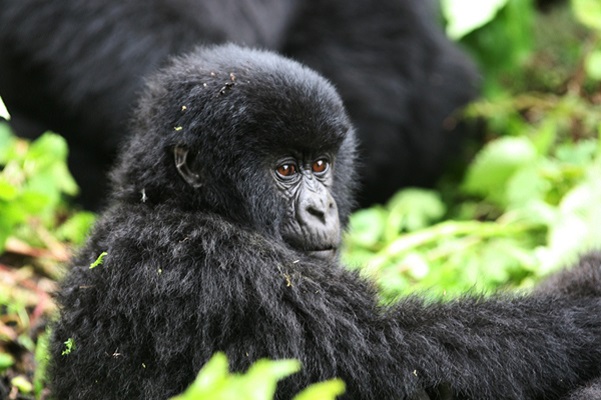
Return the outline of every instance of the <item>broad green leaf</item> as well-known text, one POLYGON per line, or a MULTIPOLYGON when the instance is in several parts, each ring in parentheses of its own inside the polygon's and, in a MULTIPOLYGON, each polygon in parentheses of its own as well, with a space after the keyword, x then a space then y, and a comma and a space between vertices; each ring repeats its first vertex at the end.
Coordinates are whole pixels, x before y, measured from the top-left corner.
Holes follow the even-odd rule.
POLYGON ((300 363, 295 360, 259 360, 252 365, 245 374, 230 373, 226 356, 222 353, 216 353, 201 370, 192 385, 182 394, 171 399, 174 400, 190 400, 203 399, 226 400, 271 400, 274 395, 278 381, 300 370, 300 363))
POLYGON ((451 38, 456 40, 461 38, 472 31, 484 25, 493 19, 499 10, 506 5, 509 0, 480 0, 476 2, 473 0, 441 0, 441 6, 443 14, 447 22, 447 35, 451 38))
POLYGON ((41 168, 45 168, 46 166, 58 161, 62 161, 66 160, 68 151, 66 140, 60 135, 51 132, 47 132, 31 143, 29 150, 28 159, 32 162, 37 163, 41 168))
POLYGON ((392 197, 387 206, 389 213, 385 235, 386 241, 393 240, 401 231, 414 231, 430 225, 441 218, 447 209, 436 191, 412 188, 402 190, 392 197))
POLYGON ((14 364, 14 358, 9 354, 4 353, 0 353, 0 372, 8 368, 14 364))
POLYGON ((72 216, 57 229, 56 234, 58 238, 76 244, 80 244, 84 241, 96 218, 95 214, 90 212, 78 212, 72 216))
POLYGON ((328 381, 317 383, 310 386, 295 396, 292 400, 335 400, 338 396, 343 394, 345 390, 345 385, 343 381, 339 379, 334 379, 328 381))
POLYGON ((386 219, 386 211, 380 207, 372 207, 372 208, 356 211, 350 218, 349 230, 350 234, 349 238, 352 243, 368 248, 376 245, 381 239, 385 229, 386 219))
POLYGON ((577 19, 583 24, 591 28, 601 31, 601 1, 597 0, 571 0, 572 8, 575 14, 577 19))
POLYGON ((245 376, 244 387, 244 391, 249 399, 264 400, 272 399, 275 393, 277 382, 286 377, 299 371, 301 366, 297 360, 280 360, 274 361, 262 359, 256 362, 250 367, 245 376))
POLYGON ((16 198, 19 194, 19 190, 12 184, 7 181, 4 176, 0 175, 0 200, 10 201, 16 198))
MULTIPOLYGON (((589 54, 586 60, 585 66, 586 72, 589 78, 596 80, 601 80, 601 50, 595 50, 589 54)), ((601 0, 600 3, 601 5, 601 0)))
POLYGON ((196 398, 214 398, 209 396, 212 394, 218 393, 218 389, 227 381, 229 374, 229 368, 227 358, 224 353, 216 353, 203 367, 195 380, 189 388, 182 394, 171 399, 174 400, 190 400, 196 398))
POLYGON ((507 184, 512 176, 520 169, 530 166, 537 158, 537 152, 533 144, 526 137, 503 137, 488 144, 482 149, 468 170, 462 188, 466 193, 483 196, 503 206, 507 201, 507 184))
POLYGON ((547 192, 550 188, 551 183, 542 176, 539 166, 534 163, 532 165, 519 169, 509 179, 506 186, 506 197, 507 203, 513 207, 525 206, 533 202, 543 201, 547 192))
POLYGON ((23 375, 19 375, 13 378, 12 378, 10 382, 13 386, 17 387, 20 393, 28 394, 32 392, 33 390, 33 386, 26 377, 22 376, 23 375))

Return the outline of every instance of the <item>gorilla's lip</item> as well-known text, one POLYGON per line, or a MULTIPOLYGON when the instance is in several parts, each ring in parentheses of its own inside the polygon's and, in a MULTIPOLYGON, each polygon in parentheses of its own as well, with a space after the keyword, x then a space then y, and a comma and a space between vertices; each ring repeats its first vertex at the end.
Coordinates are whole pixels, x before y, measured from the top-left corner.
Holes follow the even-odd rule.
POLYGON ((324 260, 330 260, 334 259, 337 253, 337 249, 333 247, 329 247, 331 248, 320 249, 310 250, 306 251, 308 255, 309 255, 316 258, 324 260))

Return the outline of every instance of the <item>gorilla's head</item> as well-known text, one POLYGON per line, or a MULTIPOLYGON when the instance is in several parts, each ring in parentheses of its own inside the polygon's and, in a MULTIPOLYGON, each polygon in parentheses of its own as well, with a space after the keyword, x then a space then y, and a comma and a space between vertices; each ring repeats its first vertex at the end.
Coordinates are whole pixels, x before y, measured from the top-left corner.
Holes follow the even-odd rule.
POLYGON ((198 49, 189 55, 172 60, 171 64, 149 80, 132 123, 134 135, 112 175, 116 203, 143 203, 150 207, 163 206, 216 214, 240 225, 282 240, 292 248, 319 256, 331 257, 339 246, 341 225, 346 224, 352 203, 352 193, 355 181, 354 170, 355 136, 341 100, 332 86, 318 74, 300 64, 271 53, 226 45, 198 49))

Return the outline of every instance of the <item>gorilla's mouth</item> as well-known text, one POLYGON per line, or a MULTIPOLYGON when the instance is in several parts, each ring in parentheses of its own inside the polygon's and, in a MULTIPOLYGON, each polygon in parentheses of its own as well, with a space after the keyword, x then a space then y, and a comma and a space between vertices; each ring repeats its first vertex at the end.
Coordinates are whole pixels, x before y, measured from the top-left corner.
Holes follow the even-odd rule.
POLYGON ((322 249, 310 250, 305 250, 306 252, 309 256, 328 261, 329 260, 334 260, 337 254, 337 248, 333 247, 329 247, 331 248, 322 249))

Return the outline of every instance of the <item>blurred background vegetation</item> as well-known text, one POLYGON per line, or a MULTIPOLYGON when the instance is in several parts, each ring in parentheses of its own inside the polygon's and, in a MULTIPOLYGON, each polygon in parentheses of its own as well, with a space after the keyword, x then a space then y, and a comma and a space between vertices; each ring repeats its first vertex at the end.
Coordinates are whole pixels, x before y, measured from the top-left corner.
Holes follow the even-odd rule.
MULTIPOLYGON (((349 266, 376 280, 384 304, 415 290, 435 298, 447 298, 465 291, 486 292, 508 288, 528 288, 548 273, 574 260, 581 252, 601 246, 601 0, 440 0, 441 20, 451 38, 459 42, 477 61, 483 74, 483 97, 449 120, 451 124, 460 119, 479 127, 479 133, 458 157, 458 165, 433 189, 408 188, 399 192, 385 204, 357 211, 352 217, 342 259, 349 266)), ((45 398, 44 371, 47 322, 56 310, 50 296, 73 249, 82 243, 96 216, 68 203, 78 190, 66 167, 67 144, 60 136, 49 132, 32 143, 16 138, 5 123, 0 123, 0 392, 5 386, 11 399, 45 398)), ((224 355, 216 355, 201 373, 199 380, 177 400, 209 398, 260 400, 272 398, 275 382, 300 368, 294 361, 259 362, 245 375, 229 374, 224 355)), ((343 390, 343 382, 333 381, 307 389, 296 400, 331 399, 343 390)), ((0 104, 0 117, 7 114, 0 104)))

